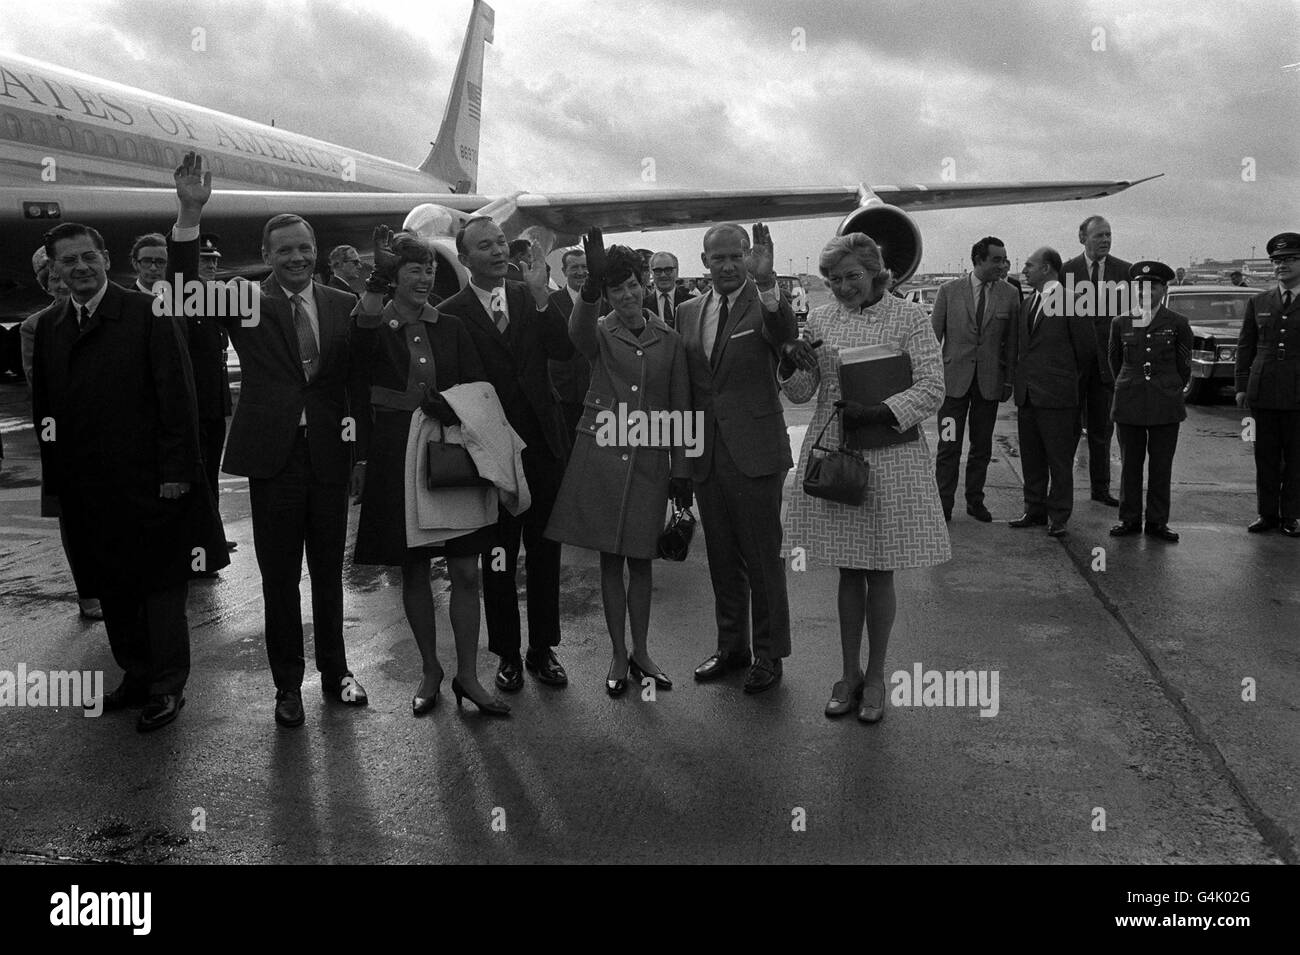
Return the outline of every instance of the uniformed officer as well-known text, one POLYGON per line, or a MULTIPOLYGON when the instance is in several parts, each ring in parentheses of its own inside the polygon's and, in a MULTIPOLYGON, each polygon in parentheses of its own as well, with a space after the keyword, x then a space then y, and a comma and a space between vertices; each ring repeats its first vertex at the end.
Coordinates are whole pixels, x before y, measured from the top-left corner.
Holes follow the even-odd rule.
POLYGON ((1116 379, 1112 415, 1116 426, 1122 461, 1119 522, 1109 532, 1117 537, 1144 531, 1147 535, 1173 544, 1180 536, 1168 528, 1172 468, 1180 422, 1186 418, 1182 389, 1190 378, 1193 335, 1187 318, 1163 306, 1167 287, 1174 278, 1173 269, 1157 261, 1141 261, 1129 267, 1129 279, 1139 294, 1141 309, 1113 319, 1109 341, 1109 366, 1116 379), (1145 522, 1143 527, 1142 493, 1144 464, 1149 456, 1145 522))
POLYGON ((1300 537, 1300 233, 1288 232, 1271 237, 1266 246, 1278 283, 1276 287, 1263 291, 1248 303, 1238 342, 1235 373, 1237 406, 1249 409, 1255 421, 1254 455, 1257 474, 1258 517, 1247 529, 1256 534, 1280 527, 1287 536, 1300 537), (1288 328, 1291 340, 1288 350, 1288 328))
MULTIPOLYGON (((233 412, 227 365, 229 338, 221 324, 214 319, 195 317, 187 325, 189 351, 194 372, 204 472, 216 501, 220 504, 219 467, 226 432, 226 419, 233 412)), ((204 282, 216 280, 221 254, 218 248, 219 236, 213 232, 200 235, 199 256, 199 279, 204 282)), ((233 551, 237 545, 231 541, 226 541, 227 549, 233 551)), ((201 576, 212 577, 216 574, 204 572, 201 576)))

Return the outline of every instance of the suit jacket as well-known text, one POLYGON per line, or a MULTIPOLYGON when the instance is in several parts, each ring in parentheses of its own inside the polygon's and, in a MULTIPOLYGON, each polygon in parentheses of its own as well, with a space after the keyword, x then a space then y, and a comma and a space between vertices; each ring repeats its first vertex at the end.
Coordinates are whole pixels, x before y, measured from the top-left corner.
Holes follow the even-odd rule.
POLYGON ((531 449, 547 448, 555 459, 566 459, 571 442, 548 372, 548 360, 568 360, 576 352, 567 332, 567 316, 553 299, 544 313, 538 310, 527 285, 507 280, 505 284, 507 305, 510 322, 503 336, 484 308, 472 286, 468 284, 458 293, 440 304, 439 311, 456 316, 464 322, 483 361, 486 378, 495 388, 510 424, 531 449))
MULTIPOLYGON (((682 285, 675 285, 671 301, 673 305, 674 315, 666 321, 671 329, 676 325, 675 317, 677 309, 683 302, 690 301, 693 296, 682 285)), ((659 290, 652 285, 643 298, 643 307, 658 316, 659 298, 659 290)))
POLYGON ((1191 353, 1193 335, 1187 318, 1162 305, 1147 327, 1136 327, 1132 315, 1113 318, 1107 356, 1116 382, 1111 416, 1116 423, 1147 426, 1177 423, 1187 418, 1182 391, 1191 374, 1191 353))
POLYGON ((1020 298, 1015 288, 1000 280, 994 281, 987 294, 982 325, 977 326, 975 321, 978 303, 968 275, 943 284, 937 293, 931 320, 943 353, 946 394, 951 397, 963 397, 969 390, 973 379, 978 381, 980 393, 985 399, 1002 400, 1003 385, 1008 381, 1008 332, 1020 310, 1020 298))
POLYGON ((1008 375, 1012 382, 1015 405, 1022 407, 1029 401, 1036 408, 1073 408, 1079 405, 1079 372, 1091 358, 1087 342, 1092 333, 1091 323, 1086 319, 1071 316, 1042 314, 1041 301, 1034 293, 1023 302, 1018 316, 1011 326, 1008 350, 1010 359, 1008 375), (1031 334, 1029 321, 1038 303, 1039 319, 1031 334))
MULTIPOLYGON (((228 336, 219 319, 200 316, 189 316, 180 325, 185 330, 187 347, 193 370, 199 421, 224 420, 232 408, 225 352, 229 342, 228 336)), ((169 262, 173 264, 173 271, 181 274, 187 282, 198 279, 198 243, 175 243, 169 234, 167 240, 169 262), (181 246, 193 245, 193 252, 181 246)))
POLYGON ((770 475, 794 467, 776 380, 779 345, 797 338, 797 323, 788 299, 781 295, 777 311, 766 311, 760 301, 758 288, 752 279, 747 279, 729 312, 727 324, 717 330, 724 344, 716 366, 711 364, 709 353, 701 340, 703 314, 713 292, 683 302, 677 313, 677 329, 686 347, 693 407, 704 414, 704 453, 693 461, 693 479, 701 482, 709 477, 715 441, 722 441, 741 472, 750 478, 770 475))
POLYGON ((83 329, 70 302, 60 306, 37 324, 33 369, 33 418, 39 440, 45 491, 58 495, 68 535, 70 557, 88 591, 99 596, 105 588, 148 593, 189 579, 194 548, 203 547, 207 571, 228 565, 225 537, 202 466, 194 385, 182 330, 176 319, 153 314, 154 297, 109 284, 100 304, 83 329), (161 483, 188 482, 191 490, 174 501, 159 498, 161 483))
MULTIPOLYGON (((1108 358, 1109 341, 1112 315, 1108 306, 1107 296, 1094 290, 1094 301, 1095 305, 1091 322, 1094 337, 1088 344, 1090 355, 1096 362, 1104 382, 1110 383, 1114 381, 1108 358)), ((1085 257, 1081 254, 1063 263, 1061 281, 1064 285, 1072 275, 1076 298, 1081 288, 1091 281, 1085 257)), ((1128 283, 1131 263, 1108 254, 1103 265, 1101 281, 1113 283, 1128 283)))
POLYGON ((327 283, 330 288, 334 288, 347 293, 355 299, 358 297, 351 287, 336 274, 331 276, 329 282, 327 283))
MULTIPOLYGON (((370 428, 368 392, 363 363, 352 360, 351 315, 357 299, 315 281, 312 286, 318 313, 320 364, 311 383, 303 375, 290 301, 272 276, 261 283, 258 324, 246 326, 240 317, 227 316, 216 319, 236 348, 241 364, 241 392, 238 408, 231 423, 222 468, 226 473, 255 478, 273 478, 287 463, 304 409, 313 470, 318 480, 328 483, 347 483, 357 442, 363 439, 358 430, 370 428)), ((168 243, 171 266, 187 280, 198 277, 198 240, 168 243)))
POLYGON ((1268 410, 1300 410, 1300 354, 1300 290, 1293 294, 1290 308, 1283 312, 1281 292, 1276 286, 1252 298, 1248 303, 1237 346, 1235 375, 1237 392, 1245 392, 1250 407, 1268 410), (1292 332, 1291 350, 1284 348, 1288 326, 1292 332))
MULTIPOLYGON (((551 382, 562 404, 579 404, 583 402, 589 389, 592 371, 591 364, 585 356, 575 350, 574 356, 566 361, 548 360, 548 369, 551 382)), ((552 293, 550 299, 565 317, 567 322, 574 304, 574 297, 567 286, 552 293)), ((603 298, 597 305, 598 310, 603 310, 604 304, 603 298)))

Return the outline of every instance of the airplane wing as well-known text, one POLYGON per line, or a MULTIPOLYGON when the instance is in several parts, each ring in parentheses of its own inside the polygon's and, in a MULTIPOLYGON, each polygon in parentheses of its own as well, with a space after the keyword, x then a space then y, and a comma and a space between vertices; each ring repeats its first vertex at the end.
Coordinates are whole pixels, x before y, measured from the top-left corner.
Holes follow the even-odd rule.
MULTIPOLYGON (((382 222, 398 227, 412 208, 429 202, 468 215, 488 207, 511 237, 532 226, 551 230, 559 241, 570 242, 595 225, 609 232, 646 231, 705 225, 720 221, 776 221, 846 215, 873 197, 900 208, 913 211, 1099 198, 1114 195, 1142 181, 1068 181, 991 184, 949 183, 933 185, 809 187, 784 190, 646 190, 622 192, 557 194, 517 193, 507 197, 439 193, 319 192, 216 190, 204 213, 205 230, 219 233, 226 260, 260 262, 260 226, 275 213, 294 212, 311 221, 322 251, 343 242, 368 246, 371 229, 382 222)), ((138 233, 165 230, 177 212, 173 189, 43 185, 38 187, 0 186, 0 232, 7 255, 0 262, 0 279, 30 279, 27 261, 44 232, 60 221, 79 221, 96 226, 108 238, 111 254, 122 255, 121 244, 138 233)))
POLYGON ((873 194, 886 204, 913 211, 1088 199, 1113 195, 1148 179, 1132 181, 1078 181, 987 184, 962 183, 806 188, 786 190, 649 190, 623 193, 542 195, 523 193, 515 198, 520 218, 563 234, 579 234, 596 225, 606 231, 646 231, 705 225, 721 221, 773 221, 848 215, 873 194))

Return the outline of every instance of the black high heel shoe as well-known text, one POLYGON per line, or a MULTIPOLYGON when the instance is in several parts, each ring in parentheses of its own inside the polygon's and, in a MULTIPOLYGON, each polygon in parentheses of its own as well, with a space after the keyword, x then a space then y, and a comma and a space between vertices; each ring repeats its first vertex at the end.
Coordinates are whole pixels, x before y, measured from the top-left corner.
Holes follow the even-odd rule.
POLYGON ((478 709, 480 713, 493 716, 509 716, 510 708, 508 704, 494 699, 485 703, 481 703, 468 694, 464 689, 458 678, 452 677, 451 687, 459 709, 461 707, 463 699, 468 698, 478 709))
POLYGON ((654 673, 649 673, 632 658, 629 658, 629 673, 638 685, 642 685, 646 676, 652 677, 657 689, 667 691, 673 689, 673 682, 661 671, 654 673))
POLYGON ((439 679, 432 696, 426 697, 419 696, 417 686, 417 694, 413 696, 411 702, 412 716, 417 718, 430 712, 434 707, 440 694, 440 690, 444 672, 440 670, 439 679))
MULTIPOLYGON (((615 698, 621 696, 628 688, 627 670, 622 678, 617 679, 613 678, 613 662, 606 681, 606 689, 609 696, 615 698)), ((629 660, 629 670, 632 665, 629 660)))

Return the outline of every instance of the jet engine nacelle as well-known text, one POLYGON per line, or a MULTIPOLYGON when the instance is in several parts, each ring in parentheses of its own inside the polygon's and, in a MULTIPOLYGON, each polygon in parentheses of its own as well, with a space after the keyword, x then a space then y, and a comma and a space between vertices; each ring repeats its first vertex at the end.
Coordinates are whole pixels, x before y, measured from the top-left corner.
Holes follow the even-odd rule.
POLYGON ((922 253, 922 239, 920 231, 913 219, 897 207, 877 202, 858 209, 845 218, 837 229, 837 236, 858 232, 864 233, 874 240, 880 248, 886 266, 892 273, 894 286, 900 285, 912 275, 920 264, 922 253))

